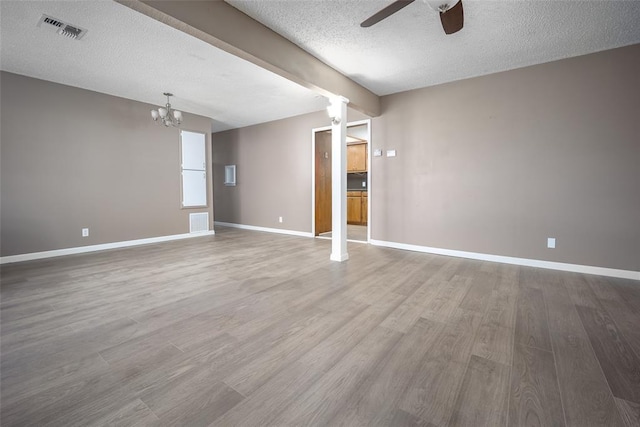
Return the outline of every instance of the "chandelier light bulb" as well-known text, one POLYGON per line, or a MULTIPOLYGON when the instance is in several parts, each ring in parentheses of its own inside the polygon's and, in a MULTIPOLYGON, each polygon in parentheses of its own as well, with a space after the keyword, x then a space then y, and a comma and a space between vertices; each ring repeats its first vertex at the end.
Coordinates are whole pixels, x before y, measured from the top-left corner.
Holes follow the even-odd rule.
POLYGON ((171 108, 170 97, 173 96, 171 93, 163 93, 168 98, 165 107, 159 107, 156 111, 156 109, 151 110, 151 115, 153 120, 156 121, 161 120, 162 124, 168 127, 172 126, 177 128, 181 123, 183 115, 181 111, 175 110, 171 108))

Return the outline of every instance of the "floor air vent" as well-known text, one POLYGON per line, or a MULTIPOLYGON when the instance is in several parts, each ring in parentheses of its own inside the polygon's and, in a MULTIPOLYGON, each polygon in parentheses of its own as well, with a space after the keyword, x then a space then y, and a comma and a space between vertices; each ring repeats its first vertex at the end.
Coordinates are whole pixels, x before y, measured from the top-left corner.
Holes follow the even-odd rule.
POLYGON ((74 25, 68 24, 56 18, 43 14, 38 23, 37 26, 42 28, 46 28, 56 32, 58 34, 72 39, 79 40, 86 34, 87 30, 86 30, 74 25))
POLYGON ((207 212, 203 213, 193 213, 189 214, 190 233, 197 233, 209 231, 209 217, 207 212))

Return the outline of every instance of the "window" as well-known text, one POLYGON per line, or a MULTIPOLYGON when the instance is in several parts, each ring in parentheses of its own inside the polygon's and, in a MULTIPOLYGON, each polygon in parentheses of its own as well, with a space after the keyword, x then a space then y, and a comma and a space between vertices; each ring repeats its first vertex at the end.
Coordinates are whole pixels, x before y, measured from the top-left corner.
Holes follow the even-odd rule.
POLYGON ((186 131, 181 131, 181 160, 182 202, 182 207, 202 207, 207 206, 207 183, 206 176, 207 172, 206 163, 206 138, 205 134, 186 131))

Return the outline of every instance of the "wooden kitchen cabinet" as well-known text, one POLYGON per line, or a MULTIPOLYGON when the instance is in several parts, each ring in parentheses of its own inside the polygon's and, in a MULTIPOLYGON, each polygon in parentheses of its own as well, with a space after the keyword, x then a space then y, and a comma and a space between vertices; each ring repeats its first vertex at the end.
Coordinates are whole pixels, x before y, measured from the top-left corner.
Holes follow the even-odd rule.
POLYGON ((368 201, 367 192, 363 191, 347 191, 347 223, 355 225, 367 225, 368 214, 367 210, 368 206, 367 203, 368 201))
POLYGON ((362 216, 362 200, 360 191, 348 191, 347 194, 347 224, 360 224, 362 216))
POLYGON ((361 210, 362 214, 361 224, 363 225, 367 225, 368 221, 368 193, 366 192, 362 192, 362 202, 361 206, 362 206, 361 210))
POLYGON ((367 172, 367 143, 358 143, 356 144, 351 144, 347 145, 347 172, 367 172))

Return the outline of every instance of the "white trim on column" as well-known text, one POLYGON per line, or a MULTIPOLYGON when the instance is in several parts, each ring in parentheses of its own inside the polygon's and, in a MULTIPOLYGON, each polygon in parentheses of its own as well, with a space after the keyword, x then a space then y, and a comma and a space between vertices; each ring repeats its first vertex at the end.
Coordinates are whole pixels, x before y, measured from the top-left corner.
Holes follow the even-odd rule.
POLYGON ((149 238, 93 245, 61 249, 39 252, 0 257, 0 264, 4 264, 56 257, 84 253, 135 246, 183 239, 199 237, 216 234, 213 230, 203 232, 164 236, 149 238))
POLYGON ((347 225, 346 192, 347 182, 346 137, 347 105, 349 100, 340 96, 330 99, 331 104, 329 108, 332 121, 331 139, 332 155, 331 175, 332 183, 332 247, 330 260, 340 262, 348 260, 347 237, 347 225))
POLYGON ((640 271, 635 271, 615 269, 602 267, 581 265, 540 260, 512 257, 438 248, 393 242, 377 240, 372 240, 369 241, 372 245, 419 252, 478 260, 525 266, 572 272, 605 276, 636 280, 640 280, 640 271))
POLYGON ((213 225, 235 228, 257 231, 273 233, 289 235, 297 236, 302 237, 314 237, 314 233, 293 230, 281 229, 264 227, 248 225, 215 221, 213 225))
POLYGON ((333 261, 341 262, 345 261, 349 259, 349 257, 348 253, 339 253, 337 254, 332 252, 330 256, 330 260, 333 261))

